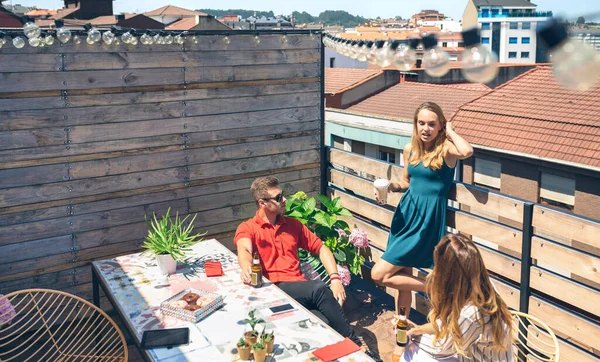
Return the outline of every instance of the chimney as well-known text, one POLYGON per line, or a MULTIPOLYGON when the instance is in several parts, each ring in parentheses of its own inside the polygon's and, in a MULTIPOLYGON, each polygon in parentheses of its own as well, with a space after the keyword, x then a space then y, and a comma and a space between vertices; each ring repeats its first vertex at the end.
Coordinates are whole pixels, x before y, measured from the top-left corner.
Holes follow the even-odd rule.
POLYGON ((125 14, 117 14, 116 13, 115 18, 117 21, 118 22, 124 20, 125 20, 125 14))
POLYGON ((200 22, 200 17, 199 15, 195 15, 195 23, 197 26, 200 22))

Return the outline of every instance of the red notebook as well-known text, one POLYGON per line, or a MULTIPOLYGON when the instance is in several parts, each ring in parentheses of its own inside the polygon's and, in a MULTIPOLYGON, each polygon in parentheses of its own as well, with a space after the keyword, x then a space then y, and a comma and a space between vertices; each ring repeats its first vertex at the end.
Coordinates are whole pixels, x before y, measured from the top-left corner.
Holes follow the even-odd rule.
POLYGON ((205 272, 208 277, 220 276, 224 274, 223 271, 221 264, 219 261, 205 261, 204 266, 205 272))
POLYGON ((348 338, 345 338, 343 341, 330 345, 323 347, 312 352, 314 356, 320 359, 324 362, 332 361, 355 352, 360 350, 359 346, 358 346, 348 338))

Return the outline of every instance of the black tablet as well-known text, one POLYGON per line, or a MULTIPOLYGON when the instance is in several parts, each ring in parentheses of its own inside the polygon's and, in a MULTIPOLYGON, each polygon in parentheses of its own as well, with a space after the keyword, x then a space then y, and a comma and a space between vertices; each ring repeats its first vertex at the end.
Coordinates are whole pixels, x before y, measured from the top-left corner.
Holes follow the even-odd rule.
POLYGON ((173 329, 165 329, 144 331, 142 336, 141 347, 145 349, 153 348, 170 347, 189 344, 189 328, 177 328, 173 329))

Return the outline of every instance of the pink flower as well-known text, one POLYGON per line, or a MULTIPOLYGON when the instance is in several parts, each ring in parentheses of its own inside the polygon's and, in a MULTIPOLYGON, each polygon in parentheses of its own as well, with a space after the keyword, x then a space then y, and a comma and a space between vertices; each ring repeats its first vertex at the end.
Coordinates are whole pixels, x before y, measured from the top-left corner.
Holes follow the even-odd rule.
POLYGON ((340 277, 341 281, 344 286, 348 286, 350 284, 351 278, 351 274, 349 270, 346 266, 343 266, 337 265, 338 273, 340 277))
POLYGON ((360 248, 365 248, 369 246, 367 235, 366 231, 363 230, 358 228, 354 228, 349 236, 349 240, 355 247, 360 248))
POLYGON ((347 237, 348 235, 345 230, 341 229, 337 229, 338 235, 340 238, 343 237, 347 237))
POLYGON ((10 325, 12 323, 12 319, 15 317, 16 313, 14 308, 10 302, 11 301, 6 298, 4 298, 4 295, 0 294, 0 326, 6 323, 10 325))

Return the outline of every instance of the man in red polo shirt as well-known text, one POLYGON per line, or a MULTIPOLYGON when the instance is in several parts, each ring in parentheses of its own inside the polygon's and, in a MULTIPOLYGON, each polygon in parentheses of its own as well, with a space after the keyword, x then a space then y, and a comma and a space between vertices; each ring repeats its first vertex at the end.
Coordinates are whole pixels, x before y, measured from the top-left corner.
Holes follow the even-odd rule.
MULTIPOLYGON (((286 210, 285 205, 286 201, 276 177, 261 177, 252 182, 251 191, 258 207, 255 216, 239 225, 234 239, 238 252, 238 261, 242 270, 241 277, 244 283, 251 283, 251 268, 254 250, 258 251, 265 277, 309 310, 320 312, 334 329, 343 336, 351 339, 360 346, 361 342, 348 322, 340 304, 347 298, 337 271, 337 266, 333 255, 318 237, 296 219, 283 216, 286 210), (306 280, 300 270, 300 263, 298 255, 298 248, 302 248, 318 256, 331 278, 331 288, 321 281, 306 280)), ((377 360, 381 360, 368 351, 366 352, 377 360)))

